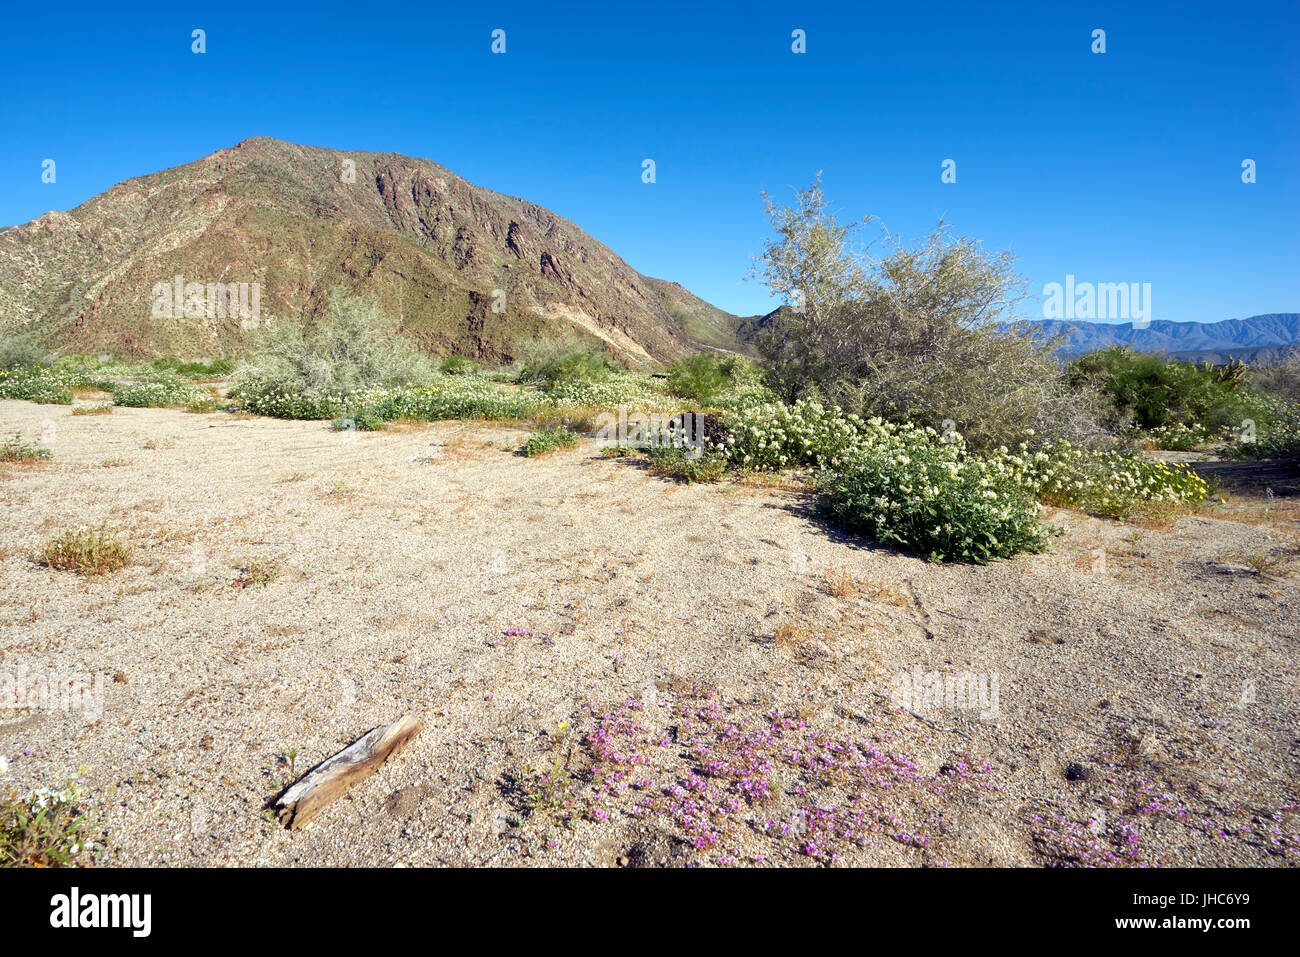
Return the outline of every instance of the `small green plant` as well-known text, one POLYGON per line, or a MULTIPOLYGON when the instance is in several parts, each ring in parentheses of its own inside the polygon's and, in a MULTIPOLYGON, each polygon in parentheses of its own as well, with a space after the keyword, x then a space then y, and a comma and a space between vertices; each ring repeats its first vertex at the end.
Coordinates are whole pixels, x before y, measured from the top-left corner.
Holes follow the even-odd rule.
POLYGON ((564 426, 560 426, 537 433, 529 437, 522 449, 524 456, 533 457, 543 455, 562 447, 571 447, 578 444, 578 437, 564 426))
POLYGON ((600 456, 607 459, 626 457, 631 454, 632 450, 629 446, 607 446, 601 449, 600 456))
POLYGON ((66 531, 47 540, 43 545, 41 557, 45 565, 54 569, 71 571, 84 575, 98 575, 118 570, 130 562, 131 548, 118 538, 116 531, 101 525, 97 528, 82 526, 66 531))
POLYGON ((8 439, 0 447, 0 462, 19 464, 30 464, 46 461, 52 458, 52 453, 49 449, 24 441, 21 433, 8 439))
POLYGON ((58 791, 41 789, 23 797, 12 791, 0 796, 0 867, 69 867, 82 862, 94 849, 87 837, 88 823, 77 805, 85 791, 73 782, 58 791))
POLYGON ((716 482, 724 476, 727 463, 723 456, 710 452, 702 452, 696 449, 668 446, 649 448, 647 452, 651 462, 650 469, 651 474, 673 478, 687 483, 702 482, 716 482))
POLYGON ((91 416, 111 414, 113 407, 111 403, 94 403, 96 404, 78 406, 72 409, 71 414, 75 416, 91 416))
POLYGON ((236 585, 241 588, 260 587, 268 585, 278 577, 281 570, 277 564, 260 558, 252 558, 237 569, 236 585))

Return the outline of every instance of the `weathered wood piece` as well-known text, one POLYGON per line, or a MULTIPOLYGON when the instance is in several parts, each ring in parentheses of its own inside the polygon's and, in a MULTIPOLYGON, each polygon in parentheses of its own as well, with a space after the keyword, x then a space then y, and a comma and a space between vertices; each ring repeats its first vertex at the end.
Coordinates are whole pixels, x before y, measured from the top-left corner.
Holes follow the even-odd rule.
POLYGON ((327 806, 359 782, 379 769, 382 764, 409 743, 423 728, 422 722, 410 715, 405 715, 394 722, 374 729, 344 749, 307 772, 301 779, 285 791, 276 802, 277 817, 287 828, 298 829, 305 827, 327 806))

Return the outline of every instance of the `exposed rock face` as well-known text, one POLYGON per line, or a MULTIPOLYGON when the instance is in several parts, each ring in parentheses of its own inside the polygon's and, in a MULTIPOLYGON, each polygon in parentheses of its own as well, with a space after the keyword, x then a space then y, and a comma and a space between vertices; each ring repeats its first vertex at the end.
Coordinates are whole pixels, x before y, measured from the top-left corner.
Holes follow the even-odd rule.
POLYGON ((738 320, 671 283, 644 277, 575 225, 534 204, 475 186, 433 162, 396 155, 305 147, 258 136, 187 165, 123 182, 69 212, 54 212, 0 233, 0 333, 25 328, 61 350, 190 355, 236 354, 248 346, 251 330, 236 317, 154 317, 152 291, 156 283, 260 283, 262 320, 312 321, 332 285, 375 298, 402 322, 409 336, 434 353, 462 352, 493 360, 506 359, 517 341, 574 328, 604 341, 612 353, 641 362, 668 361, 705 345, 735 347, 738 320), (495 289, 505 290, 505 313, 492 311, 495 289))

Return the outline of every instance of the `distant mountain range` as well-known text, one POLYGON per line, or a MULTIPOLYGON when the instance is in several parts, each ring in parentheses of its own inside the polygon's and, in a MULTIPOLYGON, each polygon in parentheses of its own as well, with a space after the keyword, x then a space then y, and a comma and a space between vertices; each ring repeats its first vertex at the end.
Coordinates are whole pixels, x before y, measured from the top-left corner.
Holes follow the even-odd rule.
POLYGON ((1167 355, 1173 358, 1222 362, 1230 356, 1249 362, 1273 362, 1300 350, 1300 313, 1275 313, 1208 323, 1153 320, 1143 328, 1135 328, 1133 323, 1112 324, 1078 320, 1036 320, 1030 323, 1048 336, 1064 335, 1061 352, 1074 355, 1115 346, 1128 346, 1137 351, 1167 355))
POLYGON ((317 148, 258 136, 183 166, 124 181, 68 212, 51 212, 29 223, 0 230, 0 333, 27 331, 58 351, 105 351, 134 357, 235 355, 247 350, 255 324, 225 308, 225 296, 236 286, 264 320, 310 323, 323 312, 325 297, 333 286, 377 300, 413 340, 435 356, 456 352, 494 361, 508 361, 519 343, 568 331, 599 340, 614 357, 649 367, 705 348, 742 349, 736 333, 742 320, 701 300, 676 283, 644 276, 576 225, 533 203, 473 185, 435 162, 394 154, 317 148))

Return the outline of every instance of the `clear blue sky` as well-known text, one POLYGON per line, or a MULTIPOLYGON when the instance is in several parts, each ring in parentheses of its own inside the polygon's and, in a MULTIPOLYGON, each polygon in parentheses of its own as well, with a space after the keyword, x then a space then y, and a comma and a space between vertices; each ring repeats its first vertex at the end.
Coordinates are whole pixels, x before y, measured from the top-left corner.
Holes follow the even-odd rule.
POLYGON ((1155 319, 1211 321, 1300 308, 1300 13, 1296 3, 1026 4, 734 4, 730 13, 702 4, 366 4, 353 1, 281 9, 275 4, 10 4, 0 40, 0 224, 23 223, 51 209, 69 209, 123 179, 184 163, 256 134, 333 148, 390 151, 431 158, 481 186, 528 198, 572 220, 646 274, 675 280, 723 308, 746 315, 774 307, 761 284, 741 281, 768 231, 759 196, 764 188, 784 199, 822 168, 827 191, 845 218, 871 213, 897 232, 918 238, 943 214, 958 231, 1015 252, 1035 294, 1052 281, 1150 282, 1155 319), (507 30, 507 54, 490 53, 492 29, 507 30), (193 28, 207 30, 207 54, 190 53, 193 28), (1242 159, 1258 162, 1258 183, 1241 183, 1242 159), (57 160, 57 184, 40 182, 44 158, 57 160), (941 162, 957 161, 957 184, 940 183, 941 162), (807 54, 790 52, 794 28, 807 31, 807 54), (1106 54, 1090 52, 1092 29, 1106 30, 1106 54), (641 162, 656 160, 658 183, 642 184, 641 162))

